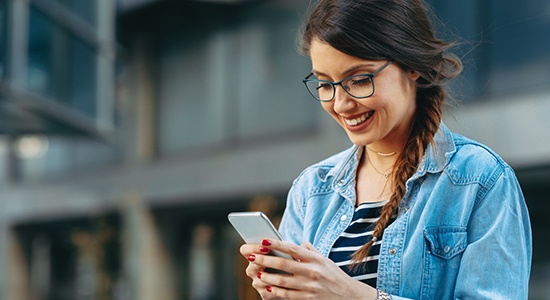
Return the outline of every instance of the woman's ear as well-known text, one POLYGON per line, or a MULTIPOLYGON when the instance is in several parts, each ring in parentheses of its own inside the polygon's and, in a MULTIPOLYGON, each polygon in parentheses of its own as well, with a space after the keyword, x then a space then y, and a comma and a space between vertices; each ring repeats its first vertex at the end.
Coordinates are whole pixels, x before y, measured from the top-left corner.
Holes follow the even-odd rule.
POLYGON ((420 76, 421 75, 417 72, 413 70, 409 70, 407 73, 407 75, 411 81, 415 82, 420 76))

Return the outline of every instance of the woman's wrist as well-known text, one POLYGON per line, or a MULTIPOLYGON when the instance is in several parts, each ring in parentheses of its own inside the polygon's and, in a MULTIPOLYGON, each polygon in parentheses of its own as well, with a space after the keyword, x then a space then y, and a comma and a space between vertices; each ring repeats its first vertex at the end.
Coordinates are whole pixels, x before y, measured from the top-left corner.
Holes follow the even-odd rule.
POLYGON ((380 289, 377 289, 377 296, 376 300, 392 300, 392 296, 389 294, 385 292, 380 289))

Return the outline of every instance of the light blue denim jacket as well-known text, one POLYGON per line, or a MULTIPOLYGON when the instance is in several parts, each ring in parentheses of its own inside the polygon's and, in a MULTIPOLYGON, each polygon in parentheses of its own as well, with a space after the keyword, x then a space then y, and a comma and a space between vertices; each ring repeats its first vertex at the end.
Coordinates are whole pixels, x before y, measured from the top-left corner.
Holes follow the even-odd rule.
MULTIPOLYGON (((416 172, 406 183, 407 191, 400 205, 397 219, 385 230, 381 248, 378 273, 378 288, 392 294, 395 299, 527 299, 532 250, 532 239, 528 213, 521 189, 513 171, 502 159, 485 146, 450 132, 442 123, 435 139, 435 147, 429 147, 416 172)), ((334 242, 350 223, 355 207, 355 178, 360 154, 360 147, 354 146, 304 170, 294 182, 288 196, 287 206, 280 225, 280 231, 285 240, 300 244, 305 241, 311 242, 323 255, 327 256, 334 242)))

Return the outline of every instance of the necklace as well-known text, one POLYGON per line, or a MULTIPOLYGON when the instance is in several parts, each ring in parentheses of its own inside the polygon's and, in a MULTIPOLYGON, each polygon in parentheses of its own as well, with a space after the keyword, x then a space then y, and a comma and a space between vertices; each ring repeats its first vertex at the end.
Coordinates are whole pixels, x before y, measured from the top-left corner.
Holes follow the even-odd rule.
POLYGON ((367 150, 368 150, 375 153, 380 156, 387 157, 395 155, 397 153, 396 151, 388 153, 384 153, 373 150, 367 147, 366 146, 367 150))
MULTIPOLYGON (((388 177, 392 172, 387 172, 385 173, 381 172, 376 168, 372 162, 368 157, 367 155, 367 162, 370 163, 370 164, 377 173, 385 177, 385 178, 389 178, 388 177)), ((388 171, 391 169, 392 168, 388 169, 388 171)))

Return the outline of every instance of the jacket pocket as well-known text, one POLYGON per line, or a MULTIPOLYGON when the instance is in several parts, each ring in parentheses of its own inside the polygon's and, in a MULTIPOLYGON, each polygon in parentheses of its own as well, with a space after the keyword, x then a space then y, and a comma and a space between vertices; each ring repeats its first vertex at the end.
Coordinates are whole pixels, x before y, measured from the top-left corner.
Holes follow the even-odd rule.
POLYGON ((467 246, 467 232, 465 227, 457 226, 439 226, 425 228, 424 233, 424 261, 422 283, 422 299, 443 299, 452 298, 460 266, 462 255, 467 246))
POLYGON ((442 227, 429 227, 424 230, 424 236, 426 240, 427 249, 431 254, 444 259, 450 259, 463 251, 467 245, 467 233, 465 227, 444 226, 442 227))

